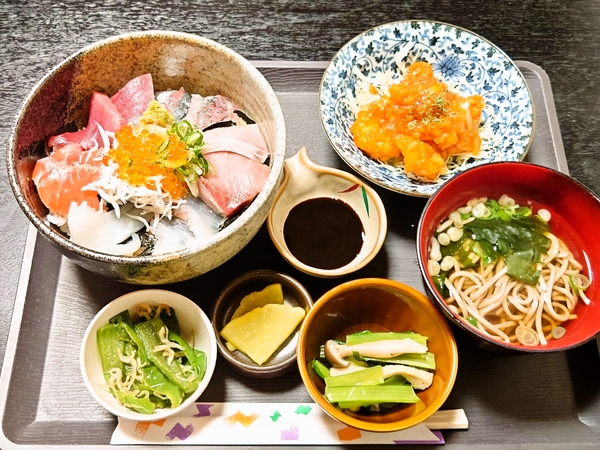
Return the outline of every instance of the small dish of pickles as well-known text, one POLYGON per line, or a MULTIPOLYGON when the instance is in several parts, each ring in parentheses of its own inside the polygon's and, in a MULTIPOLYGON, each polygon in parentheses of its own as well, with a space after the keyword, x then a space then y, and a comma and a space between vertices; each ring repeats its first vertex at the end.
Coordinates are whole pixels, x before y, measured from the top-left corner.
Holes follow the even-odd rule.
POLYGON ((297 334, 307 312, 312 308, 313 302, 309 292, 295 279, 285 274, 265 269, 260 269, 243 274, 227 285, 214 303, 210 315, 216 338, 218 351, 239 373, 256 378, 272 378, 284 374, 295 365, 296 357, 297 334))

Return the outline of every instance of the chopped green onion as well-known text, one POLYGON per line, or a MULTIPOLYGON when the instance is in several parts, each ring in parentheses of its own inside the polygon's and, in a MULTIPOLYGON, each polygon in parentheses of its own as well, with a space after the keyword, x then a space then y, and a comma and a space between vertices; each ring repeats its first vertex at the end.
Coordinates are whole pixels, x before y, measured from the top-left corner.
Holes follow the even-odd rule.
POLYGON ((552 336, 554 339, 558 339, 562 338, 565 334, 566 333, 566 329, 563 327, 559 326, 555 326, 551 331, 552 336))
POLYGON ((515 334, 518 340, 522 345, 527 346, 535 346, 539 344, 539 337, 537 333, 531 328, 523 325, 519 325, 515 330, 515 334))

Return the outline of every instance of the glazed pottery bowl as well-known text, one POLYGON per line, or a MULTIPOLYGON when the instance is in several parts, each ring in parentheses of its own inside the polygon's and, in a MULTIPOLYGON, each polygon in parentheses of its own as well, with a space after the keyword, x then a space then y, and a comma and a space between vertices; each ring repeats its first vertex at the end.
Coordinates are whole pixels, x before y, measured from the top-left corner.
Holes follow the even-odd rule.
POLYGON ((301 271, 314 276, 326 278, 339 277, 353 272, 363 267, 371 261, 382 247, 387 231, 387 220, 384 206, 377 192, 357 177, 347 172, 318 165, 311 161, 305 148, 301 148, 295 155, 285 161, 284 178, 279 192, 267 219, 268 231, 273 242, 280 253, 290 264, 301 271), (324 202, 313 210, 309 208, 312 201, 324 202), (353 234, 344 234, 350 230, 354 230, 353 234))
POLYGON ((286 138, 284 118, 274 91, 259 71, 240 55, 220 44, 199 36, 169 31, 148 31, 120 35, 89 45, 55 66, 32 90, 20 108, 9 140, 7 160, 10 183, 20 207, 42 236, 50 241, 63 254, 90 271, 132 284, 163 284, 185 280, 207 272, 228 260, 247 244, 264 222, 277 192, 282 175, 286 138), (270 172, 262 189, 251 204, 231 223, 209 239, 181 249, 162 254, 143 256, 113 256, 75 244, 46 218, 48 211, 41 201, 32 177, 36 161, 48 154, 48 136, 86 126, 91 94, 96 90, 111 96, 133 78, 146 73, 151 74, 156 92, 183 88, 189 92, 206 96, 219 94, 228 98, 257 123, 269 151, 268 160, 270 172))
POLYGON ((210 315, 217 341, 218 351, 223 357, 235 370, 244 375, 255 378, 273 378, 283 375, 295 367, 296 359, 296 350, 298 339, 299 325, 267 361, 261 365, 257 364, 249 357, 238 349, 230 349, 220 334, 221 330, 229 323, 243 298, 249 294, 260 291, 272 284, 280 284, 284 303, 296 307, 301 307, 307 312, 313 307, 313 301, 311 296, 304 286, 292 277, 286 274, 265 269, 261 269, 245 273, 230 282, 223 290, 213 305, 210 315))
POLYGON ((300 331, 298 347, 298 365, 303 382, 313 400, 331 417, 352 427, 368 431, 385 432, 401 430, 416 425, 429 417, 441 407, 453 388, 458 368, 458 354, 455 340, 448 324, 432 303, 420 292, 400 282, 384 279, 367 278, 346 282, 330 290, 317 300, 307 316, 300 331), (329 339, 345 339, 346 335, 366 330, 374 332, 386 331, 403 332, 412 331, 428 337, 428 351, 435 355, 436 366, 431 386, 421 391, 415 390, 419 398, 418 404, 399 404, 378 412, 361 409, 355 412, 335 407, 324 398, 324 380, 316 374, 312 365, 313 359, 319 358, 321 346, 329 339))
POLYGON ((333 148, 350 167, 370 181, 395 192, 418 197, 429 197, 455 174, 480 164, 497 161, 520 161, 525 157, 533 137, 534 115, 532 98, 524 78, 517 66, 502 50, 484 38, 466 29, 441 22, 416 20, 406 20, 376 26, 353 38, 338 51, 325 71, 320 86, 319 102, 323 127, 333 148), (417 61, 426 61, 432 65, 435 77, 446 84, 449 90, 465 97, 477 94, 482 96, 485 102, 479 129, 482 140, 481 150, 477 157, 457 158, 445 161, 449 171, 432 182, 424 182, 407 175, 402 163, 392 166, 371 158, 356 146, 350 128, 354 122, 361 106, 388 92, 390 85, 398 83, 406 75, 408 66, 417 61), (375 86, 380 95, 374 95, 371 90, 375 86))
MULTIPOLYGON (((597 319, 600 309, 598 279, 600 275, 600 242, 595 234, 600 220, 600 199, 585 187, 568 176, 552 169, 528 163, 513 162, 487 164, 470 169, 450 180, 436 194, 430 198, 423 211, 418 228, 417 250, 420 267, 429 295, 450 322, 473 339, 474 343, 483 348, 498 352, 524 352, 537 353, 559 351, 576 347, 592 339, 600 330, 600 324, 597 319), (445 221, 450 213, 474 198, 500 199, 504 194, 514 199, 518 205, 532 207, 534 214, 540 207, 551 212, 550 231, 565 243, 575 259, 583 265, 582 273, 591 280, 591 286, 583 292, 591 302, 588 306, 579 298, 573 312, 578 317, 561 325, 565 331, 564 336, 547 340, 547 345, 528 346, 496 340, 473 325, 454 309, 449 306, 439 292, 428 267, 432 239, 439 224, 445 221)), ((540 314, 548 314, 545 308, 540 314)), ((560 307, 554 307, 558 312, 560 307)), ((471 322, 478 320, 471 318, 471 322)), ((544 325, 548 324, 544 318, 544 325)))
POLYGON ((217 348, 215 336, 210 321, 204 312, 191 300, 174 292, 157 289, 145 289, 126 294, 110 302, 98 312, 87 328, 83 338, 80 354, 80 366, 83 379, 87 388, 96 401, 114 415, 128 419, 139 421, 155 421, 174 415, 193 404, 201 395, 209 384, 216 365, 217 355, 217 348), (135 316, 136 306, 143 303, 152 306, 167 305, 174 310, 180 326, 180 336, 193 348, 203 351, 206 355, 206 371, 196 390, 184 397, 182 404, 175 408, 158 408, 151 414, 140 413, 121 405, 108 390, 102 367, 97 344, 97 330, 108 324, 111 318, 127 310, 133 319, 135 316))

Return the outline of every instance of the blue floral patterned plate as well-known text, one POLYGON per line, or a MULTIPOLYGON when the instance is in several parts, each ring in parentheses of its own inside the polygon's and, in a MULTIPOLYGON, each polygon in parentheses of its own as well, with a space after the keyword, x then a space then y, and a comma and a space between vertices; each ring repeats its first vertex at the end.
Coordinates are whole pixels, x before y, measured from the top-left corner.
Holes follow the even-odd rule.
POLYGON ((396 192, 414 196, 429 197, 446 181, 454 175, 476 165, 490 162, 523 160, 529 148, 533 136, 534 116, 532 98, 523 76, 511 59, 500 49, 485 39, 467 30, 444 23, 412 20, 389 23, 375 27, 354 38, 338 51, 325 71, 321 83, 319 100, 323 126, 334 149, 351 168, 374 183, 396 192), (480 126, 481 150, 478 156, 456 156, 447 161, 448 172, 433 182, 425 182, 408 175, 401 165, 392 166, 370 158, 355 146, 350 130, 360 106, 376 99, 368 86, 374 86, 381 92, 386 92, 390 85, 398 82, 404 75, 409 65, 416 61, 427 61, 433 66, 435 77, 445 82, 451 90, 463 96, 478 94, 484 97, 485 103, 480 126))

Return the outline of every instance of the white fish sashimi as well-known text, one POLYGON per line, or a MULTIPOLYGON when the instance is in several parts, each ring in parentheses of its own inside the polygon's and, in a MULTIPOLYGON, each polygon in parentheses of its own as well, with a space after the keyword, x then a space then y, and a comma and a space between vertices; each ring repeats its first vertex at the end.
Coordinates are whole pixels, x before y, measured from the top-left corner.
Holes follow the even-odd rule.
POLYGON ((141 245, 140 239, 136 232, 144 227, 144 223, 127 215, 125 210, 121 208, 121 216, 117 217, 115 211, 98 211, 88 206, 86 202, 79 205, 73 202, 70 207, 67 219, 67 223, 71 240, 75 243, 96 251, 114 255, 131 255, 137 251, 141 245))
POLYGON ((156 243, 152 252, 154 255, 166 253, 183 249, 191 246, 197 241, 194 235, 190 230, 184 221, 175 218, 168 220, 159 221, 152 234, 156 237, 156 243))
POLYGON ((208 240, 217 234, 224 220, 221 216, 210 209, 205 203, 189 194, 178 208, 174 212, 174 218, 169 220, 163 220, 159 222, 153 233, 157 240, 152 254, 160 254, 178 250, 195 245, 208 240))
POLYGON ((223 217, 212 210, 207 204, 191 195, 187 195, 185 201, 174 213, 175 216, 184 221, 198 241, 203 241, 208 240, 217 233, 224 221, 223 217))

